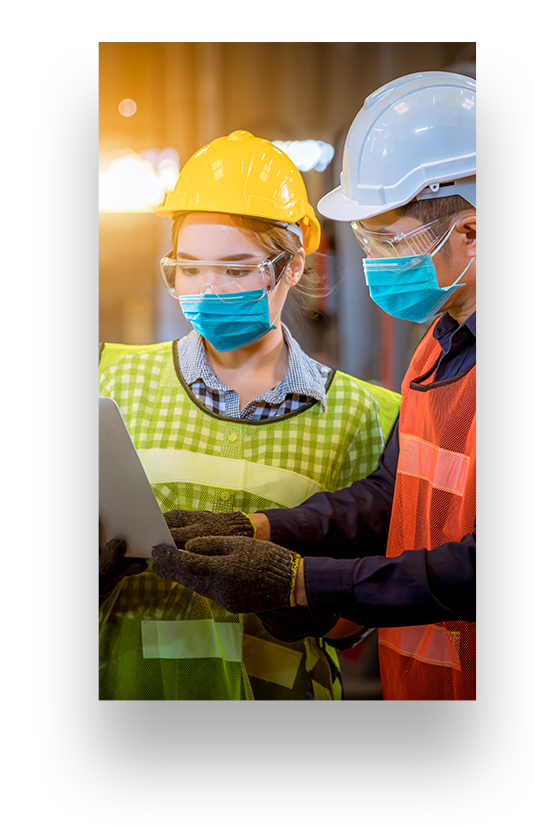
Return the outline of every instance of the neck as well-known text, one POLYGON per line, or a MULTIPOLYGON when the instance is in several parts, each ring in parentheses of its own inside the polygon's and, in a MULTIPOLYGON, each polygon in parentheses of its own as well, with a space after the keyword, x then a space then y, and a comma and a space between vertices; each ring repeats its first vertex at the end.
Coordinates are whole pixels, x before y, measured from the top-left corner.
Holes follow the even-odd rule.
POLYGON ((470 260, 465 257, 458 266, 459 271, 463 270, 459 282, 461 285, 454 291, 449 299, 442 308, 443 311, 447 311, 460 325, 476 310, 476 256, 470 260))
POLYGON ((471 294, 461 304, 457 304, 450 307, 445 307, 446 311, 461 325, 472 313, 476 311, 476 293, 471 294))
POLYGON ((244 347, 224 353, 218 352, 207 340, 203 339, 208 359, 216 373, 218 368, 229 370, 240 370, 246 365, 253 363, 255 368, 274 364, 279 360, 280 354, 285 348, 281 326, 262 337, 259 341, 244 347))

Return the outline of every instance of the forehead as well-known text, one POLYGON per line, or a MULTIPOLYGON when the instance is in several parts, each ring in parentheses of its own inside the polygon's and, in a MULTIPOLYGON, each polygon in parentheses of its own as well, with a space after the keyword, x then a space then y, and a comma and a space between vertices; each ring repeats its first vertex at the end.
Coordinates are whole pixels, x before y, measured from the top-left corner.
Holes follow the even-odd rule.
MULTIPOLYGON (((257 241, 253 233, 240 229, 233 223, 230 216, 214 213, 192 213, 185 216, 180 222, 177 228, 177 249, 185 252, 192 251, 200 247, 206 249, 214 247, 227 251, 232 250, 240 252, 249 252, 253 254, 262 253, 262 248, 257 241)), ((205 253, 204 259, 209 259, 205 253)))

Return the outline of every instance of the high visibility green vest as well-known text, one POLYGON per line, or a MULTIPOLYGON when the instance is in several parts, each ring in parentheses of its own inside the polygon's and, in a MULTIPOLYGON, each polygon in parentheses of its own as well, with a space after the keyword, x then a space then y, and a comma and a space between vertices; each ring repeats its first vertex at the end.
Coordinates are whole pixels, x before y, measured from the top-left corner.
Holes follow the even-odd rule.
MULTIPOLYGON (((179 369, 176 342, 142 346, 107 344, 102 348, 100 367, 100 394, 116 399, 162 510, 174 509, 254 512, 265 508, 294 507, 318 491, 339 489, 372 472, 399 410, 399 395, 333 370, 328 382, 326 412, 319 403, 311 403, 292 413, 258 422, 220 416, 204 409, 186 384, 179 369)), ((161 579, 151 572, 125 578, 102 605, 100 631, 100 698, 108 699, 337 699, 343 696, 336 650, 320 638, 285 643, 271 636, 254 614, 234 615, 176 583, 161 579)))

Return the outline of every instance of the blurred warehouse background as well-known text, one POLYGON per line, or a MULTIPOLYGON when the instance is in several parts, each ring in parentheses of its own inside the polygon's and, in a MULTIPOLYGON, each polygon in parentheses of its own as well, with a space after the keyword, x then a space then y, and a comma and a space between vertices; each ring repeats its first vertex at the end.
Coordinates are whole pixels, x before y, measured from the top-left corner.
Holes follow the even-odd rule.
MULTIPOLYGON (((194 152, 213 139, 241 128, 279 144, 302 171, 312 205, 339 183, 343 144, 348 128, 367 95, 397 76, 418 71, 447 70, 476 77, 475 43, 456 42, 367 43, 319 42, 247 42, 121 43, 100 43, 100 170, 99 260, 100 340, 141 344, 175 339, 190 331, 177 302, 170 298, 159 278, 159 259, 170 250, 170 220, 154 216, 153 209, 173 187, 180 168, 194 152)), ((361 265, 361 251, 349 225, 327 221, 317 214, 323 228, 322 244, 313 261, 328 296, 307 300, 309 316, 288 305, 282 317, 308 354, 335 368, 397 390, 411 355, 425 328, 387 316, 370 300, 361 265)), ((341 657, 347 699, 381 699, 375 632, 362 644, 341 657)))

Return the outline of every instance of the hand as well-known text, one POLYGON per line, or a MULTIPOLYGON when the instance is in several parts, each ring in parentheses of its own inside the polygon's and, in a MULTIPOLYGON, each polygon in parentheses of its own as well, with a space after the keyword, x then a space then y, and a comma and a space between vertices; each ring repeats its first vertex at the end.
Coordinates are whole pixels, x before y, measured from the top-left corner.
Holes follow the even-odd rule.
POLYGON ((177 548, 183 548, 188 540, 202 536, 227 536, 238 535, 254 537, 255 529, 249 518, 241 512, 229 513, 214 513, 206 511, 169 510, 163 514, 177 548))
POLYGON ((272 543, 241 536, 209 536, 188 540, 183 551, 164 545, 152 547, 153 570, 158 576, 175 581, 211 600, 230 612, 237 613, 256 613, 294 605, 293 590, 300 555, 272 543))
POLYGON ((315 619, 307 607, 297 605, 292 608, 283 608, 259 613, 258 617, 268 632, 273 636, 283 641, 297 641, 307 637, 313 637, 318 638, 326 635, 337 623, 337 617, 322 619, 315 619))
POLYGON ((101 599, 110 594, 119 582, 126 576, 139 574, 145 571, 149 563, 142 559, 130 558, 124 559, 124 554, 126 551, 126 542, 122 539, 114 538, 106 543, 99 557, 99 594, 101 599))

